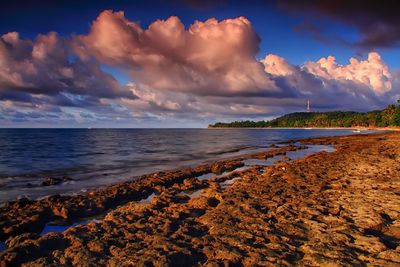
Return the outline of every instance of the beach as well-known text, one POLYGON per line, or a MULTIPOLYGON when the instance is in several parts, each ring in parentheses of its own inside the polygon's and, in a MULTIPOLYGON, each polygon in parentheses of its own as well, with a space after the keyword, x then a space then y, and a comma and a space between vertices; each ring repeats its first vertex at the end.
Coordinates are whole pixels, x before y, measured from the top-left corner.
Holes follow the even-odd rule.
POLYGON ((356 265, 387 266, 400 266, 400 131, 376 134, 312 138, 278 144, 265 151, 208 163, 193 167, 144 175, 133 181, 127 181, 79 195, 57 195, 37 200, 22 199, 8 202, 0 208, 1 238, 6 247, 0 254, 1 266, 54 266, 72 265, 81 266, 294 266, 352 266, 356 265), (49 231, 43 235, 43 231, 53 223, 66 226, 62 231, 49 231), (273 164, 245 164, 250 161, 260 162, 272 160, 273 164), (313 154, 301 153, 312 148, 313 154))

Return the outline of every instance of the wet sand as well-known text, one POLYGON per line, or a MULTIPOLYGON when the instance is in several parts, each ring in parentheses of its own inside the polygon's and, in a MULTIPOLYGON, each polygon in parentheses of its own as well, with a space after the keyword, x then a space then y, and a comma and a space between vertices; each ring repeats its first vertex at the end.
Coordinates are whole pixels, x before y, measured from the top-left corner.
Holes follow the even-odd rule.
POLYGON ((87 266, 107 265, 112 266, 200 266, 352 266, 356 265, 387 266, 400 266, 400 132, 366 135, 306 139, 301 141, 302 145, 286 145, 261 153, 176 171, 162 172, 143 176, 138 180, 119 184, 78 196, 55 196, 37 201, 24 199, 8 203, 0 209, 0 239, 8 246, 0 255, 1 266, 56 266, 68 265, 87 266), (309 145, 331 145, 337 148, 335 152, 320 152, 298 160, 291 160, 287 155, 294 151, 306 150, 309 145), (272 166, 257 166, 243 169, 245 160, 267 160, 279 156, 281 161, 272 166), (39 235, 53 221, 75 225, 62 232, 53 232, 39 235), (86 217, 95 215, 96 219, 86 217))

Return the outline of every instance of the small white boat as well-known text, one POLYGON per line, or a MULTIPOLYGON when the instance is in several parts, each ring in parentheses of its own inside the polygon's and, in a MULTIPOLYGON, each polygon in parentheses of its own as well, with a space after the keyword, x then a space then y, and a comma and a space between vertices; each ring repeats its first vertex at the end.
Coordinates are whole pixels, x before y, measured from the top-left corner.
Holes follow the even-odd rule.
POLYGON ((356 129, 354 130, 353 131, 353 132, 358 133, 362 132, 361 131, 360 129, 356 129))

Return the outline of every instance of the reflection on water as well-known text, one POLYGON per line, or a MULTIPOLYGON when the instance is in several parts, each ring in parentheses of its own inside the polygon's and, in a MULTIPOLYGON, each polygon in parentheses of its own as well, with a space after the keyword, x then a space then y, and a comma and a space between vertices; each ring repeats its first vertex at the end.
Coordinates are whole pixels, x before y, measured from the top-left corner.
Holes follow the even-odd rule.
POLYGON ((274 143, 295 139, 310 137, 353 134, 351 130, 313 130, 291 129, 90 129, 0 129, 0 201, 13 200, 20 196, 35 198, 58 193, 76 193, 125 180, 130 179, 135 176, 157 171, 195 165, 207 161, 256 152, 264 150, 274 143), (47 177, 53 177, 57 178, 66 177, 49 186, 42 186, 47 177))
POLYGON ((200 190, 196 190, 188 192, 182 193, 182 194, 187 196, 191 199, 198 198, 204 190, 205 189, 198 189, 200 190))
POLYGON ((241 179, 241 177, 235 177, 235 178, 227 180, 222 183, 221 184, 221 188, 223 188, 223 189, 233 184, 236 180, 241 179))
POLYGON ((94 218, 90 218, 92 219, 81 220, 77 222, 69 224, 65 224, 49 223, 45 225, 45 226, 40 234, 40 235, 44 235, 51 232, 61 233, 74 226, 83 225, 87 224, 91 222, 100 222, 100 220, 94 218))
MULTIPOLYGON (((284 155, 278 155, 264 160, 260 159, 247 159, 243 161, 246 167, 247 166, 252 166, 256 165, 265 166, 271 166, 275 164, 275 163, 279 161, 284 161, 286 157, 290 160, 295 160, 303 158, 311 155, 318 152, 334 152, 335 150, 336 149, 332 146, 326 145, 307 145, 307 148, 305 149, 293 151, 289 151, 284 155)), ((296 144, 294 145, 298 145, 300 144, 296 144)))
POLYGON ((211 172, 209 173, 207 173, 196 177, 197 179, 201 181, 202 180, 208 180, 212 178, 217 176, 217 175, 211 172))
POLYGON ((67 225, 55 225, 47 224, 44 228, 40 234, 40 235, 44 235, 51 232, 55 232, 58 233, 63 232, 69 228, 73 226, 76 226, 82 224, 80 223, 73 223, 75 224, 67 225))
POLYGON ((153 193, 151 194, 146 198, 143 199, 139 201, 139 203, 144 204, 149 204, 156 195, 157 194, 153 193))

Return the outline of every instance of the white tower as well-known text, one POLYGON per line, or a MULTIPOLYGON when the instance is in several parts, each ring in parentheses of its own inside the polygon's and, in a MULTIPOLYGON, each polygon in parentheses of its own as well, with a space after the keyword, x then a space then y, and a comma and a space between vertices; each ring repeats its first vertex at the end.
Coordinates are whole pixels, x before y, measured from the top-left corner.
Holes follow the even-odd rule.
POLYGON ((307 112, 310 112, 310 100, 307 100, 307 112))

